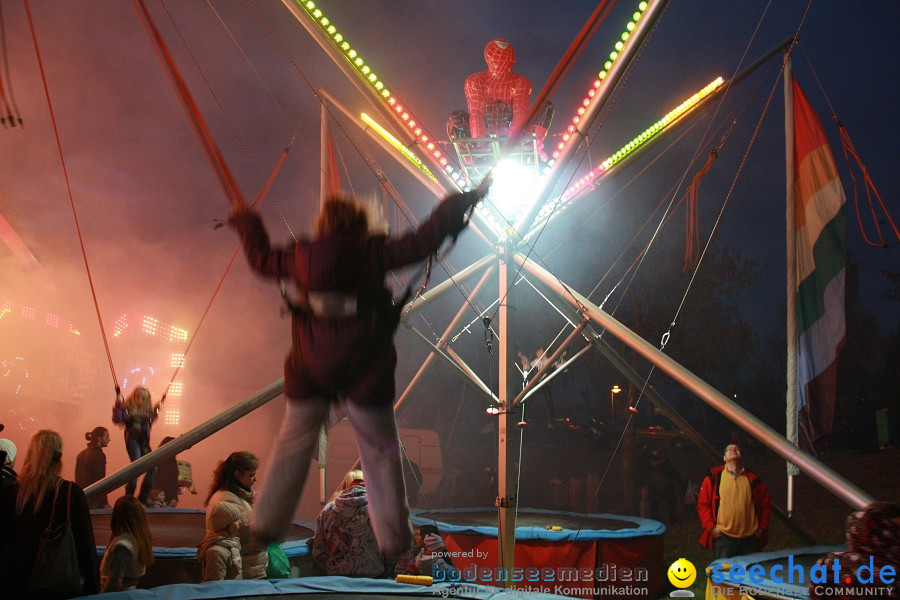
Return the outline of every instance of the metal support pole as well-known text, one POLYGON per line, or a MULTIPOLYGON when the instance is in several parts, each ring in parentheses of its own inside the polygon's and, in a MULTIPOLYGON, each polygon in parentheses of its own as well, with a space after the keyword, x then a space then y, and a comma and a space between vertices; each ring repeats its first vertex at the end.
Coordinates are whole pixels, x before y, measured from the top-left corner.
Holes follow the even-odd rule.
POLYGON ((518 406, 523 400, 526 394, 532 391, 542 379, 545 373, 551 368, 568 345, 578 337, 589 321, 584 318, 573 330, 550 357, 546 361, 543 367, 539 369, 532 379, 516 396, 512 402, 512 406, 518 406))
POLYGON ((873 497, 807 453, 797 448, 772 428, 735 403, 673 359, 662 352, 609 315, 581 295, 565 287, 550 273, 521 254, 516 254, 515 260, 573 307, 584 312, 595 322, 686 388, 784 459, 792 463, 826 489, 858 511, 874 501, 873 497))
MULTIPOLYGON (((424 360, 421 366, 403 392, 398 398, 394 405, 394 409, 395 415, 399 415, 402 411, 406 404, 412 391, 417 387, 435 358, 436 354, 432 351, 424 360)), ((455 318, 451 322, 446 329, 437 344, 435 348, 443 349, 448 347, 451 334, 453 330, 465 314, 468 307, 468 303, 463 303, 455 318)), ((476 284, 470 296, 474 299, 480 293, 489 277, 495 268, 489 263, 482 277, 476 284)), ((494 394, 478 380, 477 385, 481 385, 492 398, 494 394)))
POLYGON ((153 468, 167 458, 171 458, 255 410, 282 394, 284 389, 284 382, 283 378, 276 381, 245 400, 214 417, 172 441, 147 454, 120 470, 95 483, 84 490, 88 501, 112 491, 153 468))
MULTIPOLYGON (((498 471, 497 475, 498 493, 496 504, 498 508, 498 566, 511 574, 515 562, 516 497, 516 469, 514 448, 508 445, 508 435, 514 430, 516 421, 513 417, 512 397, 516 394, 519 380, 515 367, 515 333, 516 287, 510 283, 515 275, 511 243, 504 246, 499 269, 499 291, 500 304, 498 308, 499 366, 498 389, 499 400, 498 429, 498 471)), ((502 583, 505 588, 512 584, 506 577, 502 583)))

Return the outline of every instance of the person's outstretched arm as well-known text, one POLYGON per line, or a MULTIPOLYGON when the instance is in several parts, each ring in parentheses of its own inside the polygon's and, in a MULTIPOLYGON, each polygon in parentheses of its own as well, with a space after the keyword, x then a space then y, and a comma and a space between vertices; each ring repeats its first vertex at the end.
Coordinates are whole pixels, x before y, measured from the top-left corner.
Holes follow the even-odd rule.
POLYGON ((489 179, 476 190, 452 195, 444 198, 428 219, 419 225, 417 229, 398 237, 388 239, 384 246, 384 252, 381 258, 381 267, 386 270, 392 269, 423 260, 438 250, 442 242, 448 237, 458 235, 466 225, 465 216, 467 211, 478 203, 487 193, 490 183, 489 179))
POLYGON ((229 219, 229 223, 240 235, 246 256, 251 267, 260 274, 272 277, 282 277, 293 273, 294 261, 294 255, 293 246, 285 248, 273 248, 270 243, 270 238, 259 213, 254 210, 246 209, 234 212, 229 219))

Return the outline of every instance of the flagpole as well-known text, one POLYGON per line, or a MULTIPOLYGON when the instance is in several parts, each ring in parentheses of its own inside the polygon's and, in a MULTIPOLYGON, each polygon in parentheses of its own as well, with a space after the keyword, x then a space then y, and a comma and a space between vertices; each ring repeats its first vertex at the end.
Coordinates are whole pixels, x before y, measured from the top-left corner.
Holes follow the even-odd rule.
MULTIPOLYGON (((797 386, 797 346, 796 301, 797 285, 796 262, 795 198, 794 130, 792 80, 790 48, 786 52, 784 76, 786 173, 786 353, 786 437, 793 445, 798 445, 797 386)), ((789 460, 786 464, 787 474, 787 489, 786 510, 788 517, 792 516, 793 508, 794 480, 799 471, 789 460)))

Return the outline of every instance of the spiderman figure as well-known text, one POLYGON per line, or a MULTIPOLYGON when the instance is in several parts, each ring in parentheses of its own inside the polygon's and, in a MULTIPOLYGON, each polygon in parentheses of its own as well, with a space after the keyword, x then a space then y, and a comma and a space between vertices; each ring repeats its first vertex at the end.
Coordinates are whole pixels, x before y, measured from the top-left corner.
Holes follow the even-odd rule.
POLYGON ((507 40, 498 38, 490 41, 485 47, 484 54, 488 69, 471 75, 465 80, 465 92, 469 113, 469 127, 472 138, 480 138, 492 134, 500 136, 508 134, 511 128, 518 130, 523 126, 527 114, 532 89, 530 81, 522 75, 512 72, 512 68, 515 62, 515 50, 507 40))

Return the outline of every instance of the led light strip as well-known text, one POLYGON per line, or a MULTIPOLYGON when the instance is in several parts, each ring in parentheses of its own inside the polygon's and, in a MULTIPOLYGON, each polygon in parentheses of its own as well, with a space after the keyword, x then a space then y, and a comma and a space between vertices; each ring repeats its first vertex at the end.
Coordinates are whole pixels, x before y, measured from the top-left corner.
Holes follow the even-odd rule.
POLYGON ((437 181, 433 174, 429 170, 422 160, 386 130, 365 113, 361 113, 360 119, 375 131, 410 162, 427 175, 432 180, 437 181))
POLYGON ((719 77, 693 95, 637 136, 570 187, 562 195, 561 200, 565 202, 583 188, 589 185, 598 177, 627 156, 636 149, 663 131, 687 111, 724 84, 723 78, 719 77))
POLYGON ((313 1, 294 0, 331 40, 335 47, 340 50, 349 62, 366 81, 369 85, 400 118, 414 136, 417 142, 432 155, 435 160, 454 181, 463 186, 468 183, 464 174, 454 169, 442 152, 437 148, 436 144, 410 112, 390 90, 358 53, 316 5, 313 1))
POLYGON ((637 11, 633 13, 631 21, 626 25, 626 29, 621 35, 607 59, 592 86, 588 91, 576 113, 553 153, 547 165, 548 169, 554 164, 556 159, 572 138, 577 137, 576 133, 578 125, 587 108, 590 104, 619 54, 648 6, 647 2, 643 1, 639 3, 637 11))
POLYGON ((724 84, 723 77, 718 77, 645 130, 616 152, 603 161, 586 175, 573 184, 557 199, 547 202, 541 209, 536 218, 533 228, 538 226, 556 210, 562 210, 566 208, 565 203, 581 192, 587 187, 592 186, 594 181, 635 150, 656 136, 674 123, 685 113, 724 84))

